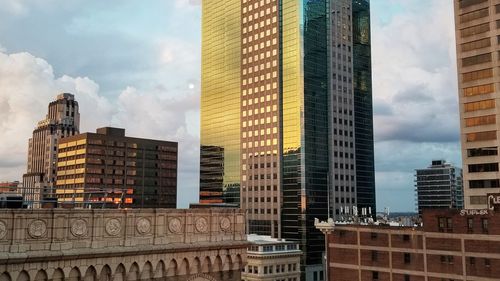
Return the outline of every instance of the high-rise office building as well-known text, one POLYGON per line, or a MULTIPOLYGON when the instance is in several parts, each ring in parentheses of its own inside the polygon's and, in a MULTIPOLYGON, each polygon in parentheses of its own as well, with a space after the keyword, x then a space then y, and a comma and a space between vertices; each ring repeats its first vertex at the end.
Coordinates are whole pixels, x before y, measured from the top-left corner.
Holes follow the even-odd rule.
POLYGON ((60 141, 58 148, 57 179, 56 195, 59 204, 65 207, 88 208, 176 208, 177 180, 177 160, 178 144, 174 142, 129 137, 125 136, 125 129, 105 127, 97 129, 96 133, 85 133, 65 138, 60 141))
POLYGON ((457 62, 458 70, 461 136, 464 184, 464 201, 466 209, 481 209, 486 207, 488 193, 497 193, 500 189, 499 159, 498 155, 499 137, 499 131, 498 122, 500 90, 498 82, 500 61, 500 54, 497 47, 500 40, 498 34, 500 7, 500 2, 486 0, 454 0, 455 14, 457 62))
POLYGON ((415 183, 416 201, 418 213, 421 215, 423 209, 434 208, 445 208, 462 209, 463 207, 462 169, 445 162, 445 160, 433 160, 429 167, 422 169, 417 169, 415 173, 415 183))
POLYGON ((314 272, 322 268, 323 235, 314 228, 314 218, 326 218, 340 213, 341 207, 370 207, 375 210, 370 38, 369 0, 230 0, 226 1, 202 0, 202 72, 200 203, 238 203, 247 213, 249 232, 299 241, 304 255, 301 263, 306 266, 302 271, 309 280, 314 272))
POLYGON ((56 100, 51 102, 48 107, 48 113, 45 119, 39 122, 33 133, 33 137, 29 139, 27 171, 23 176, 23 186, 22 193, 29 208, 34 208, 44 207, 44 204, 49 205, 55 201, 54 190, 56 177, 57 147, 58 143, 62 138, 74 135, 79 133, 79 123, 80 119, 78 103, 73 94, 64 93, 57 96, 56 100))

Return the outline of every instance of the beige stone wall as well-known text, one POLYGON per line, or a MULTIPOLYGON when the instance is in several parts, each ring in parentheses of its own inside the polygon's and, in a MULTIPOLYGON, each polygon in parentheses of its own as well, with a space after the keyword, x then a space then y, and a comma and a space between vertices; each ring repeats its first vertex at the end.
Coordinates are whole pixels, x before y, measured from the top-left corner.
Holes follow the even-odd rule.
POLYGON ((40 210, 0 210, 0 281, 31 280, 118 280, 151 280, 155 278, 168 278, 165 280, 240 280, 240 270, 246 262, 246 250, 245 221, 243 213, 234 209, 192 209, 188 210, 166 209, 95 210, 38 209, 40 210))

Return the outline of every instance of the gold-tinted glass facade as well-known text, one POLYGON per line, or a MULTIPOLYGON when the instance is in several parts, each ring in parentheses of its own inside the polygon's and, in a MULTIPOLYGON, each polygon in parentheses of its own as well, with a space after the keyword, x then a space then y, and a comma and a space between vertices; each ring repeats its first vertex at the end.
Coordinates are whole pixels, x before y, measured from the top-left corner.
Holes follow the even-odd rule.
POLYGON ((201 133, 200 202, 205 203, 239 203, 240 174, 240 102, 241 62, 241 0, 226 0, 222 3, 218 0, 202 0, 202 55, 201 110, 201 133))

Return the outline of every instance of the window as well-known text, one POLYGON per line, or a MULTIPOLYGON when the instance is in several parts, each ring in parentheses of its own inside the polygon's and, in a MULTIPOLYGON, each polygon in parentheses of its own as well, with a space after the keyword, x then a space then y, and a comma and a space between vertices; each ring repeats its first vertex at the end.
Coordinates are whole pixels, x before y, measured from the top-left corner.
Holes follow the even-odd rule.
POLYGON ((466 138, 467 142, 483 141, 492 140, 496 140, 497 138, 497 136, 496 131, 484 131, 482 132, 470 133, 466 134, 466 138))
POLYGON ((498 155, 498 148, 496 147, 483 147, 485 148, 480 148, 468 149, 467 152, 467 156, 470 157, 490 156, 494 156, 498 155))
POLYGON ((485 267, 489 267, 488 268, 491 266, 490 261, 490 259, 486 258, 485 257, 484 262, 485 267))
POLYGON ((376 239, 377 237, 377 233, 373 232, 371 232, 370 237, 372 239, 376 239))
POLYGON ((486 116, 481 116, 469 118, 465 118, 465 123, 466 127, 480 126, 483 125, 495 124, 496 122, 496 115, 488 115, 486 116))
POLYGON ((487 23, 485 23, 473 26, 460 30, 461 36, 463 38, 486 32, 490 30, 490 26, 488 21, 487 23))
POLYGON ((379 280, 379 273, 377 271, 373 271, 372 274, 372 279, 375 280, 379 280))
POLYGON ((489 15, 489 10, 490 9, 486 8, 484 9, 483 9, 467 13, 460 15, 460 23, 464 23, 477 19, 485 17, 489 15))
POLYGON ((468 82, 482 79, 489 78, 493 77, 493 69, 491 68, 487 68, 489 69, 484 69, 470 72, 464 73, 462 75, 462 82, 468 82))
POLYGON ((409 253, 404 253, 404 263, 406 264, 410 264, 411 262, 411 254, 409 253))
POLYGON ((470 6, 486 2, 489 0, 460 0, 459 5, 459 6, 461 9, 466 8, 470 6))
POLYGON ((469 112, 473 111, 490 109, 495 108, 496 104, 495 105, 495 100, 489 99, 491 100, 484 100, 476 102, 466 103, 464 105, 464 110, 465 112, 469 112))
POLYGON ((469 257, 469 264, 473 266, 474 264, 475 266, 475 257, 469 257))
POLYGON ((467 231, 470 233, 474 232, 473 231, 473 218, 467 218, 467 231))
POLYGON ((378 259, 378 252, 376 251, 372 251, 371 253, 371 257, 372 261, 377 261, 378 259))
POLYGON ((403 236, 403 241, 410 241, 410 236, 406 234, 404 235, 403 236))
POLYGON ((408 275, 404 275, 404 281, 410 281, 410 276, 408 275))
POLYGON ((462 44, 461 47, 462 52, 465 52, 482 48, 489 47, 491 46, 491 42, 490 38, 485 38, 483 39, 466 43, 462 44))
MULTIPOLYGON (((485 180, 470 180, 469 183, 469 187, 472 188, 495 188, 500 187, 500 180, 496 179, 487 179, 485 180)), ((484 204, 486 203, 482 203, 480 204, 484 204)))
POLYGON ((489 229, 489 220, 487 218, 483 218, 481 219, 482 231, 484 233, 488 233, 489 229))
POLYGON ((479 95, 492 93, 494 92, 494 88, 493 84, 485 84, 483 85, 468 87, 463 89, 464 96, 466 96, 466 97, 479 95))
POLYGON ((491 53, 485 53, 487 54, 482 54, 474 56, 468 57, 462 59, 462 65, 463 67, 475 65, 493 61, 492 60, 492 58, 491 53))
POLYGON ((499 171, 498 163, 485 163, 483 164, 476 164, 468 165, 469 174, 470 173, 489 172, 494 172, 499 171))

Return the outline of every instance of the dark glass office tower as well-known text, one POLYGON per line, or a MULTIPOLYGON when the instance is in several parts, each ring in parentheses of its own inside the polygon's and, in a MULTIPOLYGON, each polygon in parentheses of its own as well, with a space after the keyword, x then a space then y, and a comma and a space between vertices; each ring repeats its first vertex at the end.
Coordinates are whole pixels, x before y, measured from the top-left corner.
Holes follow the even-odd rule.
POLYGON ((203 0, 202 5, 202 67, 200 203, 238 203, 247 213, 249 232, 299 241, 304 255, 302 260, 304 279, 311 280, 322 276, 323 235, 314 228, 314 219, 340 215, 340 209, 371 206, 374 211, 373 148, 369 27, 369 2, 348 0, 203 0))
POLYGON ((374 160, 373 119, 372 85, 371 70, 371 49, 370 26, 370 5, 368 0, 354 0, 352 4, 353 54, 353 78, 355 129, 356 183, 357 192, 356 193, 358 208, 371 208, 374 214, 376 210, 374 160))

